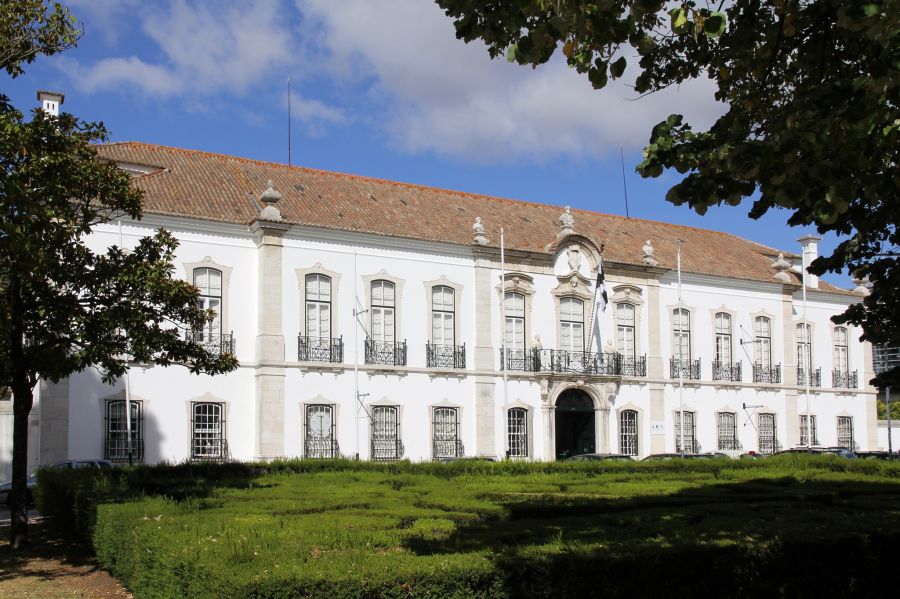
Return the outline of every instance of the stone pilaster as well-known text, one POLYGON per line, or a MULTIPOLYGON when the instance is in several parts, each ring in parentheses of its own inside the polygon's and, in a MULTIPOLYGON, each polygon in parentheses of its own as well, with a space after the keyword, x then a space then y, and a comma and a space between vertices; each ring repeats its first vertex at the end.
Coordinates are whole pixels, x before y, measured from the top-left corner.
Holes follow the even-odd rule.
MULTIPOLYGON (((660 288, 658 280, 648 281, 647 288, 648 329, 647 368, 648 379, 658 380, 664 377, 664 367, 662 355, 662 344, 660 288)), ((665 431, 654 433, 652 427, 653 423, 660 423, 665 421, 665 406, 664 393, 665 385, 658 383, 649 383, 650 401, 649 417, 650 421, 650 453, 664 453, 666 449, 666 438, 665 431)))
MULTIPOLYGON (((492 343, 491 262, 485 257, 476 257, 474 274, 475 294, 475 334, 474 365, 477 370, 486 370, 491 371, 496 369, 496 358, 492 343)), ((496 383, 494 377, 478 376, 475 380, 475 455, 496 455, 505 451, 505 442, 498 448, 496 441, 496 383)))
MULTIPOLYGON (((40 415, 40 437, 39 464, 45 465, 69 459, 69 379, 64 379, 57 383, 44 380, 39 381, 40 389, 39 407, 40 415)), ((34 431, 29 431, 29 438, 33 437, 34 431)), ((32 426, 34 421, 30 419, 32 426)))

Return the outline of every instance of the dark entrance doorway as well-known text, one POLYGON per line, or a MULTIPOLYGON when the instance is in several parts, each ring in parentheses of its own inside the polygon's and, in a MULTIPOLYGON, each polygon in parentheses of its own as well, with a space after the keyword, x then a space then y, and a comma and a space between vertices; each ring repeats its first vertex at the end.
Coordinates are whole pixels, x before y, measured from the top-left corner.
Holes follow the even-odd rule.
POLYGON ((555 413, 556 455, 557 460, 563 460, 573 455, 595 452, 595 416, 593 400, 583 391, 576 389, 570 389, 563 392, 557 400, 555 413))

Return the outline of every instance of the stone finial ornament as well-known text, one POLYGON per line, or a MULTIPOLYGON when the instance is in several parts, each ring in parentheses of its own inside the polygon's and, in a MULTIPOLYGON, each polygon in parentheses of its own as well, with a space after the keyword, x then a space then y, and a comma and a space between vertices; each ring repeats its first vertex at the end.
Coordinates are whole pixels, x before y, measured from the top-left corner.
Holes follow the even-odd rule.
POLYGON ((474 236, 474 243, 480 245, 484 245, 488 243, 488 239, 485 235, 485 227, 482 221, 481 217, 477 217, 472 227, 474 236))
POLYGON ((791 264, 784 258, 783 253, 780 252, 777 259, 771 264, 771 268, 776 271, 772 278, 776 281, 784 284, 792 282, 791 277, 785 272, 791 268, 791 264))
POLYGON ((852 278, 855 287, 852 291, 853 294, 859 296, 864 297, 869 295, 872 285, 867 275, 861 278, 855 275, 852 278))
POLYGON ((654 248, 651 240, 647 240, 642 247, 642 260, 645 265, 652 267, 658 266, 659 262, 655 259, 654 254, 654 248))
POLYGON ((282 194, 274 189, 273 180, 268 180, 266 189, 259 198, 265 204, 264 208, 260 211, 260 218, 264 220, 275 221, 282 221, 280 210, 274 205, 283 198, 282 194))
POLYGON ((565 206, 564 213, 560 216, 559 221, 561 230, 560 231, 560 235, 564 235, 572 233, 574 229, 575 220, 570 211, 570 206, 565 206))

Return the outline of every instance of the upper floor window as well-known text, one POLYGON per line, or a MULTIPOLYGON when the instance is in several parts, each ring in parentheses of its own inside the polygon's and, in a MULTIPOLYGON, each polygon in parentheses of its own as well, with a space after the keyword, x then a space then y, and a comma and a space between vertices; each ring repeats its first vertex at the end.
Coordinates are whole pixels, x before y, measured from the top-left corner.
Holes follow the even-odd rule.
POLYGON ((617 332, 616 347, 618 352, 624 356, 632 358, 635 356, 635 306, 628 303, 620 303, 616 305, 616 314, 617 332))
POLYGON ((331 302, 332 298, 331 287, 331 278, 321 274, 308 274, 305 278, 305 286, 306 332, 308 337, 326 339, 331 337, 331 302))
POLYGON ((848 338, 848 330, 844 327, 836 327, 834 330, 834 357, 833 368, 842 373, 849 371, 848 338))
POLYGON ((715 332, 716 354, 716 361, 722 364, 730 364, 732 361, 732 320, 729 314, 720 312, 715 314, 715 332))
POLYGON ((447 286, 440 285, 432 287, 432 342, 434 345, 455 346, 455 296, 454 289, 447 286))
POLYGON ((395 341, 395 284, 385 280, 376 280, 371 283, 371 335, 373 340, 377 342, 391 343, 395 341))
POLYGON ((757 316, 754 321, 754 334, 755 338, 754 349, 754 362, 765 368, 771 367, 771 322, 769 318, 761 316, 757 316))
POLYGON ((584 302, 576 298, 560 298, 560 349, 566 351, 573 351, 580 352, 584 351, 584 302))
POLYGON ((619 415, 620 433, 620 454, 625 455, 634 456, 638 455, 638 413, 634 410, 622 410, 619 415))
POLYGON ((690 314, 688 310, 682 308, 673 310, 673 334, 674 338, 673 357, 679 360, 688 361, 691 359, 690 334, 690 314))
POLYGON ((214 319, 206 324, 202 332, 195 332, 195 336, 204 341, 215 340, 219 338, 221 334, 222 283, 222 272, 212 268, 196 268, 193 272, 193 283, 200 293, 197 306, 204 310, 212 310, 215 315, 214 319))
POLYGON ((798 369, 800 369, 812 371, 811 348, 810 342, 811 336, 811 330, 809 324, 799 323, 796 326, 797 362, 798 369))
POLYGON ((525 347, 525 298, 522 294, 511 292, 506 292, 504 303, 505 318, 504 337, 504 345, 507 349, 524 351, 525 347))

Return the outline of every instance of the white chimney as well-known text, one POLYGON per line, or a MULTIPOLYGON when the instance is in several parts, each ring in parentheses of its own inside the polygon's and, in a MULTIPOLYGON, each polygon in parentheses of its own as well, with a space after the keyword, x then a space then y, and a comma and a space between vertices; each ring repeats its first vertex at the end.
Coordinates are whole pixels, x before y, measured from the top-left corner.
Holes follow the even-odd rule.
POLYGON ((52 116, 58 116, 59 112, 59 107, 64 101, 64 94, 45 90, 39 90, 37 93, 37 98, 41 103, 40 108, 52 116))
MULTIPOLYGON (((811 234, 804 236, 797 240, 802 246, 803 263, 808 267, 818 256, 818 243, 822 238, 811 234)), ((818 277, 808 272, 806 274, 807 287, 813 289, 818 289, 818 277)))

